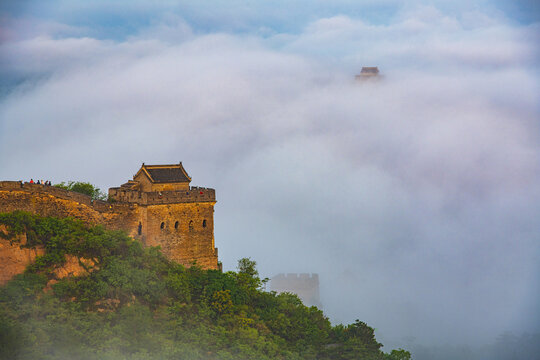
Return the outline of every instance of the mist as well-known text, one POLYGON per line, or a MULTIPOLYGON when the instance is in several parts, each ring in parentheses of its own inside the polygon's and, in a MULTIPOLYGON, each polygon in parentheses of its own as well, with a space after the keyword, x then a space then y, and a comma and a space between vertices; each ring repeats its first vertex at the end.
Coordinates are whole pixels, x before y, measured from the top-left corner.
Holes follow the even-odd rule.
POLYGON ((284 16, 274 8, 263 22, 264 5, 232 15, 218 6, 213 12, 201 6, 151 7, 136 1, 121 21, 124 25, 133 16, 135 25, 111 32, 111 19, 98 21, 105 9, 97 4, 90 16, 96 26, 78 25, 80 12, 70 18, 65 10, 49 11, 41 18, 27 9, 3 8, 0 50, 1 83, 0 112, 0 180, 87 180, 104 189, 122 184, 134 175, 141 163, 183 163, 195 185, 216 188, 215 239, 225 270, 234 270, 239 257, 252 257, 264 278, 285 272, 319 273, 323 308, 333 323, 361 320, 376 328, 378 338, 388 347, 418 345, 487 344, 505 331, 539 333, 540 269, 540 141, 539 22, 514 19, 504 8, 478 1, 475 6, 457 3, 452 8, 436 2, 400 6, 390 1, 383 4, 338 2, 335 8, 320 6, 296 19, 297 7, 284 16), (378 66, 384 77, 378 82, 358 83, 353 79, 363 66, 378 66), (210 23, 223 11, 223 21, 210 23), (145 8, 151 18, 139 19, 145 8))

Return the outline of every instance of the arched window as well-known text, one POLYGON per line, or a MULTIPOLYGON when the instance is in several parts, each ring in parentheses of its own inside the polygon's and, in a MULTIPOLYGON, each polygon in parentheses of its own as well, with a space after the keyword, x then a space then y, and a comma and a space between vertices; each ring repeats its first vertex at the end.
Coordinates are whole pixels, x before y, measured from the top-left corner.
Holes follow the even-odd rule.
POLYGON ((194 228, 194 225, 192 219, 189 223, 189 229, 191 232, 194 228))
POLYGON ((139 222, 138 229, 138 235, 142 235, 142 224, 143 223, 139 222))
POLYGON ((202 223, 202 227, 205 228, 207 225, 207 221, 205 218, 202 223))
POLYGON ((177 228, 178 230, 179 225, 179 221, 176 221, 174 226, 176 230, 177 228))
POLYGON ((163 221, 160 226, 161 229, 164 229, 165 225, 165 224, 163 221))

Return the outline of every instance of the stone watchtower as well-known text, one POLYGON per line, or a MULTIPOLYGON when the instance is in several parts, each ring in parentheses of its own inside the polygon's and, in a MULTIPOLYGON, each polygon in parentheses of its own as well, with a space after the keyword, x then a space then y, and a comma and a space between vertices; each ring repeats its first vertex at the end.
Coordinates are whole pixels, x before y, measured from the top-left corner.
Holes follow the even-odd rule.
POLYGON ((360 74, 355 76, 356 81, 360 81, 373 80, 380 79, 380 74, 378 67, 362 67, 360 74))
POLYGON ((270 287, 271 291, 274 291, 278 293, 289 292, 296 294, 306 306, 315 306, 322 309, 319 293, 319 279, 318 274, 310 274, 304 273, 302 274, 290 273, 288 274, 279 274, 271 278, 270 287))
POLYGON ((198 266, 209 269, 218 269, 217 250, 214 244, 214 223, 213 218, 215 201, 215 189, 196 187, 190 187, 191 179, 180 162, 179 164, 165 165, 147 165, 143 164, 132 180, 118 187, 109 189, 109 198, 119 203, 129 203, 134 205, 137 210, 132 214, 130 223, 129 230, 130 235, 140 240, 147 246, 161 246, 162 250, 167 257, 189 267, 195 260, 198 266))

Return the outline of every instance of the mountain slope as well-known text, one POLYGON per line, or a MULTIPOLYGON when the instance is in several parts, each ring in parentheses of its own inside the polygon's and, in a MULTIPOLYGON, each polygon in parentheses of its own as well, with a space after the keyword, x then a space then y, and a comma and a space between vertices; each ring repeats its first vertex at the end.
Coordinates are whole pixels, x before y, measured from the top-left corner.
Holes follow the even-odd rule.
POLYGON ((4 228, 0 235, 5 241, 17 242, 25 233, 26 241, 23 247, 45 249, 23 273, 16 276, 0 289, 0 359, 281 359, 409 359, 406 351, 394 351, 391 355, 382 353, 371 328, 361 321, 346 326, 340 325, 333 327, 321 311, 314 307, 308 308, 294 295, 269 293, 259 290, 262 284, 253 261, 246 259, 239 260, 238 272, 221 272, 213 270, 203 270, 195 266, 187 268, 167 260, 157 248, 146 248, 121 232, 108 231, 99 226, 89 227, 76 220, 41 217, 22 212, 0 214, 0 223, 4 228), (75 259, 84 270, 76 276, 60 276, 62 268, 69 259, 75 259))

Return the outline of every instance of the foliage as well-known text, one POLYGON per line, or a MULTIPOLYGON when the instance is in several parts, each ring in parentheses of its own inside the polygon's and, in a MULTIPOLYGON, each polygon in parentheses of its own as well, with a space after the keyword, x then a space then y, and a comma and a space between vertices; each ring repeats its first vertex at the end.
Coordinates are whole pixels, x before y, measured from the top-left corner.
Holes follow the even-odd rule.
POLYGON ((107 195, 98 188, 90 183, 86 182, 81 182, 69 181, 68 183, 62 182, 53 186, 60 188, 84 194, 89 196, 95 200, 107 200, 107 195))
POLYGON ((27 233, 27 247, 42 246, 47 250, 25 273, 17 276, 0 289, 0 358, 19 359, 235 359, 352 359, 405 360, 411 357, 400 357, 400 350, 385 355, 380 349, 381 345, 375 340, 372 328, 359 321, 347 326, 339 325, 334 327, 318 308, 304 306, 296 295, 271 293, 260 290, 263 280, 259 279, 255 261, 240 259, 237 273, 203 269, 195 266, 188 268, 167 260, 157 248, 146 248, 121 232, 108 231, 99 226, 90 227, 71 219, 45 218, 22 212, 0 214, 0 222, 8 230, 0 236, 17 242, 17 234, 27 233), (54 269, 63 265, 66 254, 84 260, 91 259, 95 266, 84 276, 56 279, 54 269))
POLYGON ((396 350, 392 350, 391 353, 385 355, 385 360, 410 360, 411 356, 410 352, 407 351, 402 349, 398 349, 396 350))

